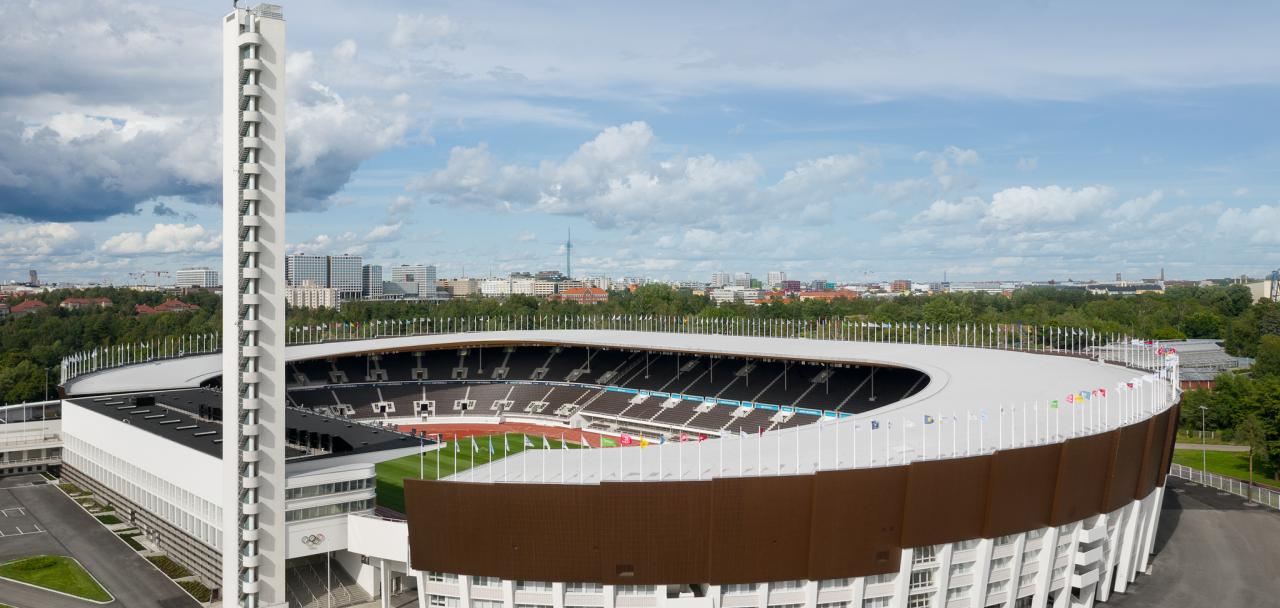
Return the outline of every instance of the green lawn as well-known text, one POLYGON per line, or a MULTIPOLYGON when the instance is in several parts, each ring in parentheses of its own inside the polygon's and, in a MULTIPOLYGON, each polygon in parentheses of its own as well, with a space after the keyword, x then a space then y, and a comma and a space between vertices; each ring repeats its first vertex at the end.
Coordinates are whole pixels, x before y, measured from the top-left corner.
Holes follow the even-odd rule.
POLYGON ((0 564, 0 577, 11 579, 95 601, 106 602, 114 599, 89 574, 80 564, 71 558, 60 556, 37 556, 0 564))
POLYGON ((185 581, 179 581, 177 584, 182 587, 196 599, 201 602, 209 602, 211 598, 212 594, 209 588, 194 580, 187 580, 185 581))
POLYGON ((102 515, 96 516, 96 518, 105 525, 113 525, 123 523, 117 516, 110 514, 102 515))
MULTIPOLYGON (((1244 480, 1248 480, 1248 452, 1223 452, 1207 451, 1207 469, 1212 473, 1233 477, 1244 480)), ((1181 450, 1175 450, 1174 462, 1199 470, 1204 467, 1201 450, 1181 450)), ((1259 459, 1255 458, 1254 467, 1254 481, 1270 485, 1278 485, 1274 470, 1264 469, 1259 459)))
POLYGON ((172 579, 181 578, 191 576, 191 572, 186 568, 164 555, 154 555, 146 558, 154 564, 167 576, 172 579))
MULTIPOLYGON (((473 451, 472 438, 460 438, 456 446, 449 442, 441 449, 428 452, 422 457, 416 454, 377 464, 377 504, 404 513, 404 498, 403 483, 405 478, 418 479, 421 472, 424 479, 436 479, 466 470, 472 466, 502 459, 507 454, 514 454, 526 449, 524 442, 526 435, 519 433, 508 433, 504 435, 478 436, 474 438, 479 451, 473 451), (494 454, 490 457, 490 445, 494 454)), ((535 447, 527 449, 543 449, 544 445, 543 438, 536 435, 527 435, 528 439, 535 447)), ((561 440, 548 437, 547 441, 554 450, 561 447, 561 440)), ((571 449, 582 447, 570 439, 566 439, 567 446, 571 449)))

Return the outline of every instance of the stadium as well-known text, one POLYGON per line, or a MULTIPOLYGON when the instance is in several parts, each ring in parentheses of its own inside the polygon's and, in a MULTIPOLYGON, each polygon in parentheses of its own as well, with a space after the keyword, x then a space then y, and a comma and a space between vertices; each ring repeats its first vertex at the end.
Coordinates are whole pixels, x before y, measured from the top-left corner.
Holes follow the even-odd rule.
MULTIPOLYGON (((1060 328, 892 325, 842 320, 748 324, 727 320, 590 317, 394 321, 291 329, 286 361, 284 577, 290 606, 340 604, 415 592, 420 606, 828 606, 1086 606, 1122 591, 1148 567, 1177 414, 1177 356, 1131 339, 1060 328), (404 461, 424 467, 429 455, 439 479, 403 479, 403 508, 389 509, 377 495, 400 490, 374 470, 381 462, 404 461)), ((219 480, 222 362, 214 335, 156 345, 117 346, 74 357, 64 364, 62 476, 122 504, 170 554, 217 585, 224 486, 219 480)))

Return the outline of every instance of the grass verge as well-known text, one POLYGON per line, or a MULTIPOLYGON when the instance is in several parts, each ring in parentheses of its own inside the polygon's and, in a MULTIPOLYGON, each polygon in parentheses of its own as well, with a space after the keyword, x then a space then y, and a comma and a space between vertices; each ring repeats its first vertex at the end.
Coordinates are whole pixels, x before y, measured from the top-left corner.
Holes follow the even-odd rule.
MULTIPOLYGON (((377 464, 377 504, 404 513, 404 479, 418 479, 421 472, 422 478, 434 480, 518 453, 527 449, 561 448, 561 440, 542 436, 519 433, 506 433, 474 437, 474 446, 471 438, 461 438, 456 442, 447 442, 441 449, 429 451, 423 456, 411 455, 377 464), (535 447, 526 447, 526 440, 535 447)), ((577 443, 565 441, 569 449, 583 447, 577 443)))
MULTIPOLYGON (((1209 451, 1204 453, 1209 472, 1236 478, 1247 481, 1249 476, 1248 452, 1221 452, 1209 451)), ((1201 450, 1180 449, 1175 451, 1173 461, 1179 464, 1199 470, 1204 468, 1201 450)), ((1254 481, 1258 483, 1273 486, 1280 486, 1280 482, 1276 478, 1276 471, 1264 468, 1260 459, 1255 458, 1254 465, 1254 481)))
POLYGON ((99 521, 105 525, 113 525, 123 523, 117 516, 111 514, 102 515, 96 516, 99 521))
POLYGON ((107 592, 80 564, 70 557, 45 555, 21 559, 0 564, 0 577, 6 578, 98 602, 106 602, 114 599, 107 592))
POLYGON ((212 592, 209 588, 198 582, 193 580, 179 581, 176 583, 189 593, 197 600, 203 603, 209 602, 212 596, 212 592))
POLYGON ((134 534, 120 535, 120 538, 131 548, 136 551, 142 551, 146 548, 138 542, 135 537, 140 535, 136 533, 134 534))
POLYGON ((181 565, 166 556, 160 555, 146 557, 167 576, 172 579, 183 578, 191 575, 190 571, 181 565))

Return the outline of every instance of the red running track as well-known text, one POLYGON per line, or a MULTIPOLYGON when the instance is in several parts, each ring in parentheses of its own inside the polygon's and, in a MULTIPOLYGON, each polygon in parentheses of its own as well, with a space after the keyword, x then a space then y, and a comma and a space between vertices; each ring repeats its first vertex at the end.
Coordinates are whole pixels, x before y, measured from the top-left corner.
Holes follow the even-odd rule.
POLYGON ((519 422, 506 422, 498 424, 473 423, 469 424, 447 423, 432 423, 397 426, 401 431, 418 430, 429 434, 442 434, 446 440, 454 436, 461 437, 493 435, 508 433, 520 433, 557 439, 563 437, 566 442, 582 444, 584 440, 593 447, 601 447, 600 434, 582 430, 519 422))

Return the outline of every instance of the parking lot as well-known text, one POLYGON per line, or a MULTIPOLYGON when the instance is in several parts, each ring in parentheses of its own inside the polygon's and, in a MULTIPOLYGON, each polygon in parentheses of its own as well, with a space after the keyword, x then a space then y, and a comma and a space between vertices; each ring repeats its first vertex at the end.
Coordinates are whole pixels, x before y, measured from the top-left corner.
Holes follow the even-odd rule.
MULTIPOLYGON (((47 484, 38 474, 0 478, 0 563, 37 555, 59 555, 74 557, 117 599, 105 606, 122 607, 196 608, 200 605, 52 484, 47 484)), ((83 608, 101 605, 0 579, 0 597, 4 603, 20 608, 83 608)))

